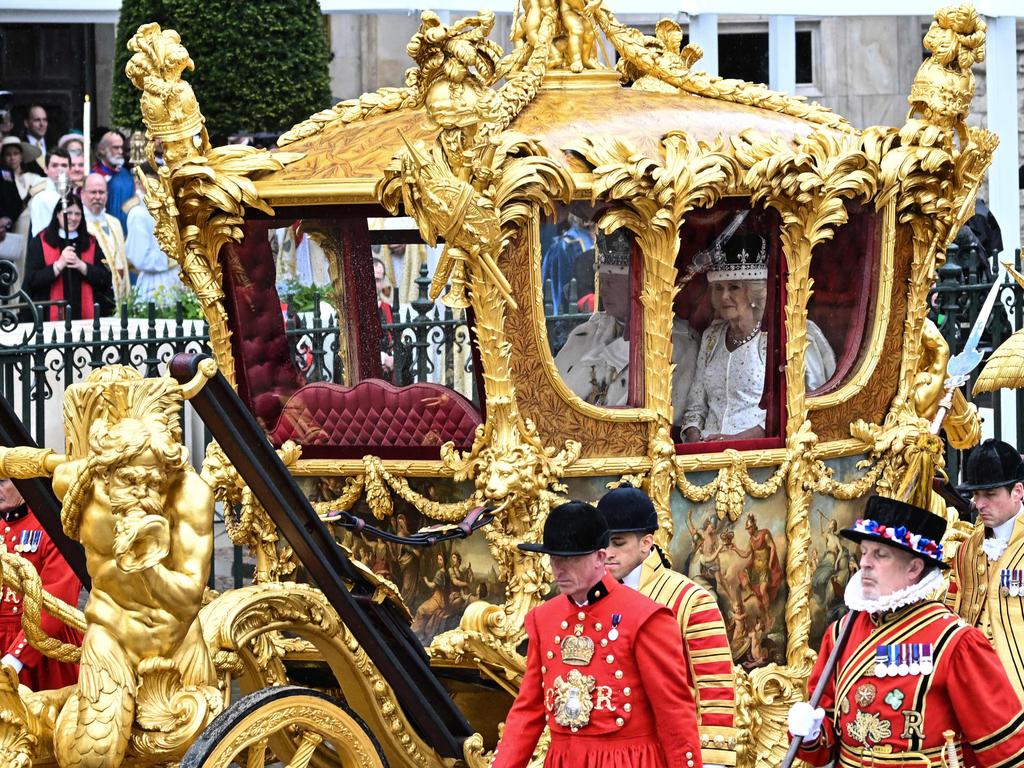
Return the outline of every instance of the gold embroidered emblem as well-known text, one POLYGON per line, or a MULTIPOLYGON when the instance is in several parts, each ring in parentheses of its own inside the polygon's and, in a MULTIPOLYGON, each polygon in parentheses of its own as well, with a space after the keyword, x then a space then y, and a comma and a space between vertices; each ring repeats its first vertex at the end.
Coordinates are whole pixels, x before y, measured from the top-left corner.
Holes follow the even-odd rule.
POLYGON ((876 690, 875 685, 868 683, 859 686, 856 691, 855 696, 855 700, 860 707, 868 707, 876 699, 876 690))
POLYGON ((881 719, 880 714, 858 711, 853 721, 846 724, 849 737, 867 747, 871 747, 892 735, 891 721, 881 719))
POLYGON ((561 641, 561 656, 564 663, 571 666, 585 666, 589 664, 595 652, 595 643, 590 637, 582 635, 583 625, 579 624, 574 627, 575 634, 567 636, 561 641))
POLYGON ((582 675, 578 670, 571 670, 564 681, 561 676, 556 677, 553 684, 555 693, 555 720, 558 724, 571 729, 575 731, 589 723, 591 712, 593 708, 592 695, 595 685, 595 677, 582 675))

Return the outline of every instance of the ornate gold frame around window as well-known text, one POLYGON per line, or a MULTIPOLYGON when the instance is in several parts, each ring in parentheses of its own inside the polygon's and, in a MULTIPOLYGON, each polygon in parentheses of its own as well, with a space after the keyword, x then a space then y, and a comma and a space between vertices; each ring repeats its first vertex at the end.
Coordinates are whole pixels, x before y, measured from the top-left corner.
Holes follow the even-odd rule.
MULTIPOLYGON (((514 683, 525 661, 517 652, 526 612, 539 602, 547 577, 542 560, 519 553, 514 544, 538 538, 549 507, 559 501, 563 477, 622 476, 643 484, 659 509, 662 542, 672 539, 670 503, 675 491, 693 503, 714 500, 718 515, 737 520, 747 499, 786 493, 787 664, 739 672, 738 759, 741 766, 775 766, 785 748, 786 708, 802 695, 811 664, 811 502, 814 495, 849 501, 876 489, 891 493, 922 452, 941 467, 943 444, 929 437, 928 422, 938 406, 948 349, 927 321, 927 293, 951 239, 968 216, 997 139, 965 122, 975 87, 970 66, 983 58, 984 23, 970 6, 940 11, 924 42, 933 55, 922 64, 912 89, 906 124, 858 131, 827 109, 756 85, 709 76, 693 68, 702 54, 671 20, 661 21, 654 37, 626 28, 600 2, 587 6, 585 23, 599 27, 621 56, 618 74, 592 69, 593 61, 563 61, 568 71, 551 71, 559 20, 539 13, 534 27, 525 15, 514 27, 521 45, 507 55, 487 38, 495 17, 486 11, 448 26, 428 11, 407 50, 415 63, 401 88, 385 88, 319 113, 282 136, 279 152, 209 145, 198 104, 180 72, 192 64, 175 33, 145 24, 132 41, 128 74, 140 89, 149 138, 164 141, 166 164, 146 188, 162 249, 181 263, 183 279, 199 295, 219 367, 230 380, 234 373, 217 256, 222 245, 240 240, 246 208, 272 213, 271 206, 377 203, 415 219, 427 243, 446 242, 433 287, 448 303, 473 307, 484 375, 487 419, 470 452, 444 447, 440 461, 361 460, 308 461, 287 453, 296 474, 348 476, 344 494, 330 508, 347 508, 364 497, 375 514, 387 516, 395 494, 436 520, 454 521, 477 503, 496 505, 498 517, 485 534, 509 597, 503 606, 471 603, 458 630, 436 637, 430 651, 440 662, 473 664, 514 683), (679 231, 689 211, 741 194, 780 213, 786 264, 786 446, 773 450, 676 456, 670 436, 670 335, 679 231), (582 404, 561 385, 545 344, 531 361, 512 356, 514 318, 541 328, 539 281, 529 270, 507 273, 513 248, 529 248, 541 210, 586 193, 608 205, 598 225, 607 233, 624 226, 636 237, 643 257, 645 408, 608 410, 582 404), (881 272, 865 358, 838 390, 808 399, 803 373, 810 263, 814 250, 847 222, 847 201, 871 203, 884 215, 881 272), (784 115, 802 125, 788 140, 748 129, 702 138, 673 129, 636 144, 603 136, 576 136, 555 148, 522 132, 517 120, 545 88, 557 88, 562 99, 616 85, 620 77, 635 93, 698 95, 704 107, 748 115, 784 115), (351 173, 341 172, 317 141, 327 134, 381 118, 394 153, 374 177, 366 169, 375 148, 355 147, 351 173), (848 418, 849 438, 819 443, 814 421, 867 391, 882 405, 865 420, 848 418), (472 481, 476 491, 462 503, 442 504, 415 493, 407 478, 433 476, 472 481), (526 365, 541 366, 551 390, 544 401, 516 386, 526 365), (834 479, 825 459, 863 455, 858 476, 844 483, 834 479), (890 377, 875 372, 887 339, 896 342, 900 364, 890 377), (718 471, 713 481, 699 487, 686 478, 695 469, 718 471), (547 420, 571 419, 573 413, 587 418, 553 430, 547 420), (749 470, 768 467, 776 471, 756 482, 749 470), (894 279, 905 268, 908 282, 894 279)), ((261 574, 286 573, 255 501, 241 496, 251 513, 235 538, 262 553, 261 574)), ((409 752, 409 735, 402 728, 375 732, 390 755, 405 754, 409 765, 439 764, 433 755, 409 752)), ((978 440, 978 418, 960 399, 946 430, 956 446, 978 440)), ((213 450, 206 477, 227 487, 236 477, 213 450)), ((466 748, 469 765, 485 764, 482 742, 473 738, 466 748)))

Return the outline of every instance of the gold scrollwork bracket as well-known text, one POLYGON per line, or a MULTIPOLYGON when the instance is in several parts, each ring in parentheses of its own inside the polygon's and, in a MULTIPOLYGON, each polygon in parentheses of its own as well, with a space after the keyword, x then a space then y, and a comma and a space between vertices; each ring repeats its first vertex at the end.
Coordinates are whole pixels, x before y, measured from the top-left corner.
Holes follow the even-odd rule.
POLYGON ((141 25, 127 45, 133 54, 124 72, 141 92, 141 107, 149 141, 147 152, 151 166, 157 168, 153 146, 156 139, 163 141, 165 165, 158 168, 157 178, 149 178, 136 171, 146 191, 146 203, 155 219, 155 235, 163 252, 180 264, 182 282, 195 293, 209 325, 211 347, 225 377, 234 385, 234 370, 218 254, 224 244, 241 242, 244 210, 249 206, 270 215, 274 211, 259 197, 252 180, 262 172, 277 170, 300 158, 302 154, 268 151, 236 145, 212 149, 204 125, 205 121, 190 84, 181 78, 184 69, 194 69, 194 64, 176 32, 153 23, 141 25))

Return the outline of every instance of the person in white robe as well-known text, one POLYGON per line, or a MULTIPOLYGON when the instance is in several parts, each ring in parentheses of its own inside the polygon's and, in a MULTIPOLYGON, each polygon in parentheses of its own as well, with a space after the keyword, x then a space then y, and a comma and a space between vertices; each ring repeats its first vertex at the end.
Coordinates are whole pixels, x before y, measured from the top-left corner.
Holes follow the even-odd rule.
MULTIPOLYGON (((628 325, 632 305, 630 271, 631 238, 621 230, 608 236, 599 233, 597 237, 597 264, 600 301, 603 308, 573 330, 555 358, 556 366, 565 384, 586 402, 604 406, 625 406, 629 404, 630 336, 628 325)), ((699 338, 685 319, 676 317, 672 329, 673 350, 672 361, 675 365, 672 378, 672 389, 676 420, 681 416, 682 408, 693 379, 699 338)))
MULTIPOLYGON (((687 442, 751 439, 765 436, 766 411, 761 407, 768 354, 768 332, 762 325, 767 293, 767 243, 760 235, 740 233, 733 236, 716 256, 707 274, 711 302, 716 318, 702 335, 694 379, 682 414, 681 427, 687 442)), ((819 327, 808 320, 805 374, 808 391, 819 387, 834 375, 836 365, 834 353, 819 327)))

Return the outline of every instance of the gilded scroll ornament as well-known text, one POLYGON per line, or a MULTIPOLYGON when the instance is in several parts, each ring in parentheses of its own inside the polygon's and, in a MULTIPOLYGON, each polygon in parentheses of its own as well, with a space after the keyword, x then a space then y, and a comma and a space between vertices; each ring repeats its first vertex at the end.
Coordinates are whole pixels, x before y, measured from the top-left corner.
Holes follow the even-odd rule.
POLYGON ((523 223, 539 209, 549 210, 552 197, 570 198, 572 179, 532 141, 506 129, 519 111, 533 99, 546 71, 551 25, 546 21, 521 71, 510 74, 499 92, 489 86, 500 65, 500 49, 487 39, 494 15, 486 12, 445 27, 433 13, 426 12, 407 51, 419 66, 411 78, 424 95, 427 115, 441 130, 430 150, 409 143, 377 187, 382 204, 395 212, 400 200, 429 244, 444 236, 446 244, 430 290, 435 297, 450 283, 444 301, 453 306, 472 306, 483 367, 488 420, 478 431, 471 451, 460 455, 450 443, 442 447, 442 459, 458 480, 473 479, 479 496, 499 509, 498 519, 484 530, 509 597, 502 612, 493 613, 491 631, 514 645, 521 639, 524 616, 546 590, 544 572, 536 558, 519 558, 514 544, 537 539, 559 477, 579 453, 579 444, 569 440, 561 451, 543 446, 534 425, 520 416, 511 379, 505 324, 506 311, 517 307, 498 261, 523 223))
POLYGON ((249 206, 270 215, 274 211, 259 198, 251 181, 262 172, 281 168, 302 155, 274 152, 236 145, 212 149, 204 125, 204 121, 191 86, 182 79, 182 71, 195 68, 177 33, 153 23, 142 25, 127 46, 134 54, 126 66, 126 75, 141 92, 142 113, 147 127, 149 163, 156 169, 153 141, 163 140, 165 163, 154 180, 136 172, 146 191, 146 202, 156 221, 155 234, 163 252, 180 264, 183 283, 195 293, 209 325, 211 347, 224 376, 234 383, 234 364, 230 347, 219 254, 224 244, 242 241, 243 210, 249 206))
POLYGON ((125 379, 111 381, 101 372, 67 389, 68 416, 75 417, 76 402, 92 412, 87 454, 62 464, 54 473, 54 489, 63 500, 62 518, 67 533, 83 542, 93 586, 85 611, 87 625, 83 642, 79 685, 59 712, 54 731, 55 752, 62 766, 117 768, 128 754, 180 755, 221 706, 215 675, 197 619, 208 575, 212 541, 213 493, 190 466, 176 426, 182 398, 177 384, 167 379, 142 379, 137 372, 125 373, 125 379))
POLYGON ((765 85, 708 75, 693 68, 703 54, 700 46, 691 43, 682 48, 682 34, 678 24, 669 18, 658 21, 655 36, 651 37, 620 23, 602 1, 588 4, 586 11, 606 35, 621 57, 618 68, 627 81, 651 90, 662 90, 655 83, 704 97, 744 104, 798 117, 809 122, 838 131, 853 132, 852 126, 842 117, 816 103, 808 103, 805 98, 770 90, 765 85))

